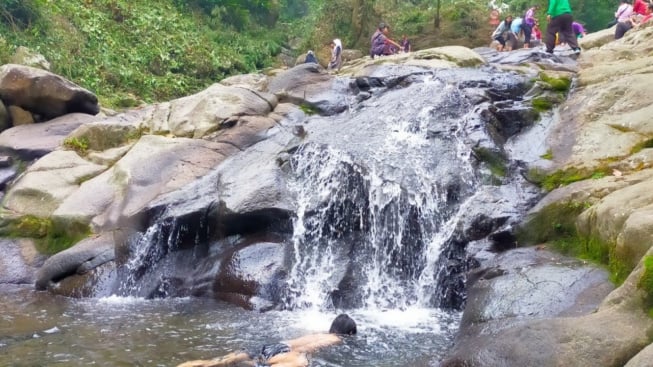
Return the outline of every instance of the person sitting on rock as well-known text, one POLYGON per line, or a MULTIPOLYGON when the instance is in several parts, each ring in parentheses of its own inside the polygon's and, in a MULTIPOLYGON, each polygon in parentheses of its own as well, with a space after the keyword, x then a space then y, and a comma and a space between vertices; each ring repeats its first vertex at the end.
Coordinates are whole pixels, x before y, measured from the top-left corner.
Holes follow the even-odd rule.
POLYGON ((332 49, 332 53, 330 61, 327 68, 329 70, 339 70, 342 65, 342 45, 341 40, 336 38, 332 41, 330 45, 332 49))
POLYGON ((370 55, 373 59, 375 56, 390 55, 397 53, 401 48, 402 46, 388 37, 390 29, 386 23, 382 22, 379 25, 379 26, 371 38, 371 44, 370 55))
POLYGON ((264 367, 305 367, 310 365, 306 354, 321 348, 342 342, 342 336, 348 336, 357 334, 357 326, 354 320, 346 314, 340 314, 333 321, 329 329, 329 333, 311 334, 291 340, 263 346, 260 352, 255 353, 239 352, 231 353, 221 358, 212 360, 199 360, 182 363, 177 367, 264 367))
POLYGON ((308 50, 304 63, 313 63, 317 64, 318 62, 313 51, 312 50, 308 50))
POLYGON ((615 40, 621 39, 625 34, 625 33, 634 28, 636 28, 645 23, 649 21, 653 15, 653 3, 648 4, 649 14, 645 16, 641 16, 640 14, 633 14, 627 21, 618 23, 615 30, 615 40))
POLYGON ((492 39, 498 41, 500 45, 497 49, 497 51, 508 51, 512 50, 512 46, 515 40, 515 37, 511 30, 511 27, 513 19, 511 15, 508 15, 499 24, 495 30, 492 34, 492 39), (506 47, 507 42, 509 42, 509 46, 506 47))
POLYGON ((635 0, 634 4, 633 5, 633 12, 644 16, 648 15, 650 12, 648 5, 647 6, 648 3, 643 0, 635 0))

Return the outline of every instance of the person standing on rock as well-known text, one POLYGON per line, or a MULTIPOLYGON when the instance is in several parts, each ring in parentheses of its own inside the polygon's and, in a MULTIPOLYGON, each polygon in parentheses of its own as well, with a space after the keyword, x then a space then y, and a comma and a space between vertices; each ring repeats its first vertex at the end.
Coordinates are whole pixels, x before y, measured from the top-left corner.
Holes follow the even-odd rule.
POLYGON ((549 5, 547 13, 547 20, 549 23, 547 29, 545 42, 547 53, 553 53, 555 47, 556 37, 556 33, 560 33, 560 39, 568 44, 575 53, 580 53, 581 49, 578 45, 577 39, 572 28, 573 18, 570 4, 568 0, 549 0, 549 5))
POLYGON ((336 38, 331 43, 332 53, 330 61, 327 68, 329 70, 339 70, 342 65, 342 43, 340 39, 336 38))

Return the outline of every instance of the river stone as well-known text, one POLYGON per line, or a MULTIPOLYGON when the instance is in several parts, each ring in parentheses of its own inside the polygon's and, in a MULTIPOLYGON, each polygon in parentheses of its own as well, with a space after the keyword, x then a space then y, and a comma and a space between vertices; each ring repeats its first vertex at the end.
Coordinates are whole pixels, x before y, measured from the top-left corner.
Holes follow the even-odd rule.
POLYGON ((170 101, 170 113, 168 117, 168 125, 172 134, 176 136, 199 138, 224 127, 224 123, 235 117, 242 116, 265 116, 274 109, 277 103, 276 97, 268 94, 238 87, 227 86, 216 83, 205 90, 194 95, 170 101))
POLYGON ((115 259, 114 247, 114 241, 112 233, 105 233, 84 240, 70 248, 58 253, 47 259, 43 265, 39 270, 36 277, 35 286, 37 290, 42 290, 46 289, 55 283, 70 275, 88 272, 99 266, 115 259))
POLYGON ((237 148, 231 145, 210 142, 198 139, 173 138, 151 135, 145 135, 116 163, 108 170, 102 174, 85 182, 53 212, 53 218, 73 219, 85 223, 92 222, 99 228, 116 226, 121 220, 131 218, 159 195, 173 191, 202 176, 227 156, 236 152, 237 148))
POLYGON ((82 159, 75 151, 54 151, 30 166, 27 170, 7 192, 3 205, 4 209, 20 215, 31 215, 42 218, 46 218, 71 194, 79 187, 80 183, 89 178, 97 175, 106 170, 106 166, 94 164, 82 159))
MULTIPOLYGON (((451 354, 439 365, 443 367, 460 366, 470 367, 481 366, 622 366, 649 343, 649 336, 653 330, 653 321, 645 312, 645 293, 636 287, 644 271, 641 261, 637 269, 631 274, 621 287, 611 292, 601 303, 596 312, 589 314, 603 296, 590 282, 573 291, 577 297, 573 307, 564 311, 554 318, 546 317, 547 307, 543 305, 542 310, 532 309, 538 316, 546 316, 542 319, 527 319, 517 324, 489 323, 475 324, 473 318, 467 322, 463 321, 463 329, 451 354), (578 317, 567 317, 580 314, 585 315, 578 317), (579 305, 578 300, 584 300, 579 305)), ((479 278, 487 277, 491 283, 505 274, 491 269, 481 274, 479 278)), ((543 283, 533 282, 532 286, 539 286, 552 280, 547 278, 543 283)), ((512 294, 513 289, 505 289, 504 296, 512 294)), ((530 294, 520 302, 530 303, 530 294)), ((511 305, 504 314, 510 317, 511 305)), ((583 283, 587 278, 581 277, 577 279, 583 283)), ((560 311, 559 307, 553 307, 554 313, 560 311)), ((556 266, 555 257, 550 264, 556 266)), ((470 302, 477 303, 471 297, 470 302)), ((574 282, 572 289, 577 286, 574 282)))
POLYGON ((9 105, 17 105, 35 114, 42 116, 46 119, 52 119, 68 113, 79 112, 94 115, 99 112, 99 107, 97 97, 89 91, 59 76, 43 70, 15 64, 7 64, 0 67, 0 98, 9 105))
POLYGON ((34 245, 33 241, 22 239, 4 239, 0 241, 0 248, 4 254, 0 258, 0 284, 4 283, 15 284, 31 284, 34 282, 37 269, 42 265, 45 260, 45 256, 39 255, 34 245))
POLYGON ((43 156, 53 151, 62 145, 65 138, 74 130, 83 124, 89 122, 94 121, 96 117, 86 114, 74 113, 76 114, 68 114, 44 123, 34 124, 14 127, 4 131, 0 135, 0 149, 10 152, 19 156, 22 160, 29 161, 43 156))

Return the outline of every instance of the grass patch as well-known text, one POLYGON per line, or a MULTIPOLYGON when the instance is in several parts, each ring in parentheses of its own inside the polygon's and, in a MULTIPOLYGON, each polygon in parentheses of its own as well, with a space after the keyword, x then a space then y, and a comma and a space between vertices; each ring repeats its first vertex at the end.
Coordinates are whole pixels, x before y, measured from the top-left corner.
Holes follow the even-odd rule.
POLYGON ((41 218, 30 215, 14 218, 4 218, 0 226, 0 235, 12 238, 34 238, 36 247, 40 253, 51 255, 64 250, 70 247, 91 234, 91 230, 88 224, 77 222, 56 222, 48 218, 41 218))
POLYGON ((537 97, 532 99, 531 103, 533 108, 538 112, 543 112, 551 110, 553 107, 553 103, 549 98, 543 97, 537 97))
POLYGON ((557 203, 547 206, 531 217, 517 229, 516 234, 519 244, 525 246, 543 243, 548 243, 556 250, 564 254, 593 262, 607 267, 610 273, 610 280, 616 284, 621 284, 632 271, 632 267, 615 255, 616 244, 605 241, 596 236, 586 236, 579 234, 575 224, 579 215, 591 205, 589 203, 568 201, 557 203))
POLYGON ((545 73, 540 73, 539 78, 544 82, 549 85, 551 90, 563 93, 567 93, 571 86, 571 79, 566 77, 554 77, 550 76, 545 73))
POLYGON ((305 103, 303 103, 299 105, 300 110, 306 114, 307 115, 315 115, 319 114, 319 109, 312 105, 305 103))
POLYGON ((540 158, 548 160, 552 160, 553 159, 553 155, 551 149, 548 149, 546 153, 541 155, 540 158))
POLYGON ((649 139, 639 143, 632 148, 630 153, 633 154, 637 153, 644 149, 653 148, 653 139, 649 139))
POLYGON ((79 137, 67 137, 63 142, 63 146, 68 149, 76 151, 78 154, 83 155, 88 151, 89 146, 89 142, 87 138, 83 137, 77 138, 79 137))
POLYGON ((610 174, 610 170, 606 165, 592 170, 573 168, 556 171, 548 175, 537 169, 532 169, 528 172, 526 177, 529 181, 537 184, 545 190, 547 191, 551 191, 559 187, 565 186, 569 184, 591 178, 598 179, 606 176, 610 174))

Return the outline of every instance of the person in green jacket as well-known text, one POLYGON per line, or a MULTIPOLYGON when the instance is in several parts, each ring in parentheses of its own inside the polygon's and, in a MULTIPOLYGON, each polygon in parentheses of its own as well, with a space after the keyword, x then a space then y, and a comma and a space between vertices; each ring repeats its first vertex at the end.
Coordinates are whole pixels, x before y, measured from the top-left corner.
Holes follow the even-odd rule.
POLYGON ((580 48, 572 28, 573 18, 571 12, 571 8, 568 0, 549 0, 549 6, 547 12, 547 20, 549 23, 547 29, 545 44, 546 44, 546 52, 553 53, 556 41, 556 33, 559 33, 561 43, 562 42, 566 42, 576 54, 580 52, 580 48))

